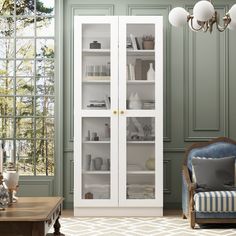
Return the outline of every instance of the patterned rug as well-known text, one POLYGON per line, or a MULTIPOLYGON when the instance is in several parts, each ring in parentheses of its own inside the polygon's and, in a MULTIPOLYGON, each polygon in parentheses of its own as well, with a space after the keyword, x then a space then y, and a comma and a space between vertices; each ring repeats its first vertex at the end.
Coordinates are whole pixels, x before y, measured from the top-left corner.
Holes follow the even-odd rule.
POLYGON ((192 230, 189 225, 189 220, 184 220, 179 217, 170 217, 159 217, 155 218, 153 217, 147 218, 135 217, 125 218, 127 217, 115 218, 96 218, 92 217, 86 218, 71 217, 67 218, 60 218, 61 228, 61 233, 63 233, 67 236, 173 236, 189 236, 193 235, 204 236, 215 236, 219 235, 228 236, 236 236, 236 230, 233 226, 229 226, 225 227, 217 225, 214 226, 201 228, 197 225, 195 230, 192 230))

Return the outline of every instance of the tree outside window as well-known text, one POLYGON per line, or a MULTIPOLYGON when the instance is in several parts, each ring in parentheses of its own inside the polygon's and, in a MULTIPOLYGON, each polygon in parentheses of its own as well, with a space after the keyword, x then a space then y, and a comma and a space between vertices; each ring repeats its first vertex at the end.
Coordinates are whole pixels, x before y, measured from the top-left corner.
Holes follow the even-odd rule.
POLYGON ((13 161, 16 163, 20 175, 41 176, 49 176, 54 175, 54 105, 55 101, 54 92, 55 53, 54 46, 55 37, 54 26, 54 0, 0 0, 0 139, 4 148, 4 162, 13 161))

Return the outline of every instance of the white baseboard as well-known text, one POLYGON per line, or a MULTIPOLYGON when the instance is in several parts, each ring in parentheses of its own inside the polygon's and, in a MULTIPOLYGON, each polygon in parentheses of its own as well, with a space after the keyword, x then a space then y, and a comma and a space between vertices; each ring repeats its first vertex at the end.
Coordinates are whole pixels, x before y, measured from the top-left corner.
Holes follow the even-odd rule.
POLYGON ((99 208, 100 207, 92 208, 87 207, 77 208, 75 206, 74 211, 74 216, 83 217, 89 217, 87 216, 96 217, 107 217, 105 216, 114 217, 154 217, 163 216, 163 208, 161 207, 151 207, 153 208, 147 207, 143 207, 141 208, 135 207, 129 208, 131 207, 121 207, 117 208, 113 207, 99 208))

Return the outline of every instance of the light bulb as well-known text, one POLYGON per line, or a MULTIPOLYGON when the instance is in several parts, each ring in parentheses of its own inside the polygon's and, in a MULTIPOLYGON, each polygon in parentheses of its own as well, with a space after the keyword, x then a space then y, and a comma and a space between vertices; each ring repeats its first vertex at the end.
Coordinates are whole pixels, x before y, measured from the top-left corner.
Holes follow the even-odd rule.
POLYGON ((187 24, 187 18, 189 14, 185 9, 180 7, 175 7, 177 8, 174 8, 170 11, 169 16, 169 21, 173 26, 178 27, 183 26, 186 22, 187 24))
POLYGON ((229 11, 230 18, 234 21, 236 22, 236 4, 234 4, 229 11))
POLYGON ((193 15, 195 16, 197 20, 202 21, 208 21, 213 16, 215 11, 214 8, 214 6, 208 1, 204 0, 202 1, 198 1, 200 2, 196 3, 193 9, 193 15))
POLYGON ((189 20, 188 24, 189 22, 189 26, 191 30, 197 32, 195 31, 200 30, 201 27, 198 23, 196 18, 192 18, 194 19, 189 20), (191 22, 192 20, 192 24, 191 22))
POLYGON ((231 22, 228 24, 227 28, 231 30, 236 30, 236 21, 233 21, 231 18, 231 22))

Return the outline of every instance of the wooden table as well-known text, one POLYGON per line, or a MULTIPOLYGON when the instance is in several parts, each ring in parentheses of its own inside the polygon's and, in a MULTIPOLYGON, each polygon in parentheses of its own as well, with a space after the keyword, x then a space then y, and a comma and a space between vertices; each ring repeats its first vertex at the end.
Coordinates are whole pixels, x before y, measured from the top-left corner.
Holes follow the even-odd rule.
POLYGON ((61 213, 62 207, 63 197, 20 197, 17 202, 12 204, 12 206, 7 207, 4 211, 0 211, 0 235, 9 236, 45 236, 47 232, 48 232, 52 225, 54 225, 54 234, 48 234, 46 235, 63 236, 60 232, 60 227, 59 218, 61 213))

